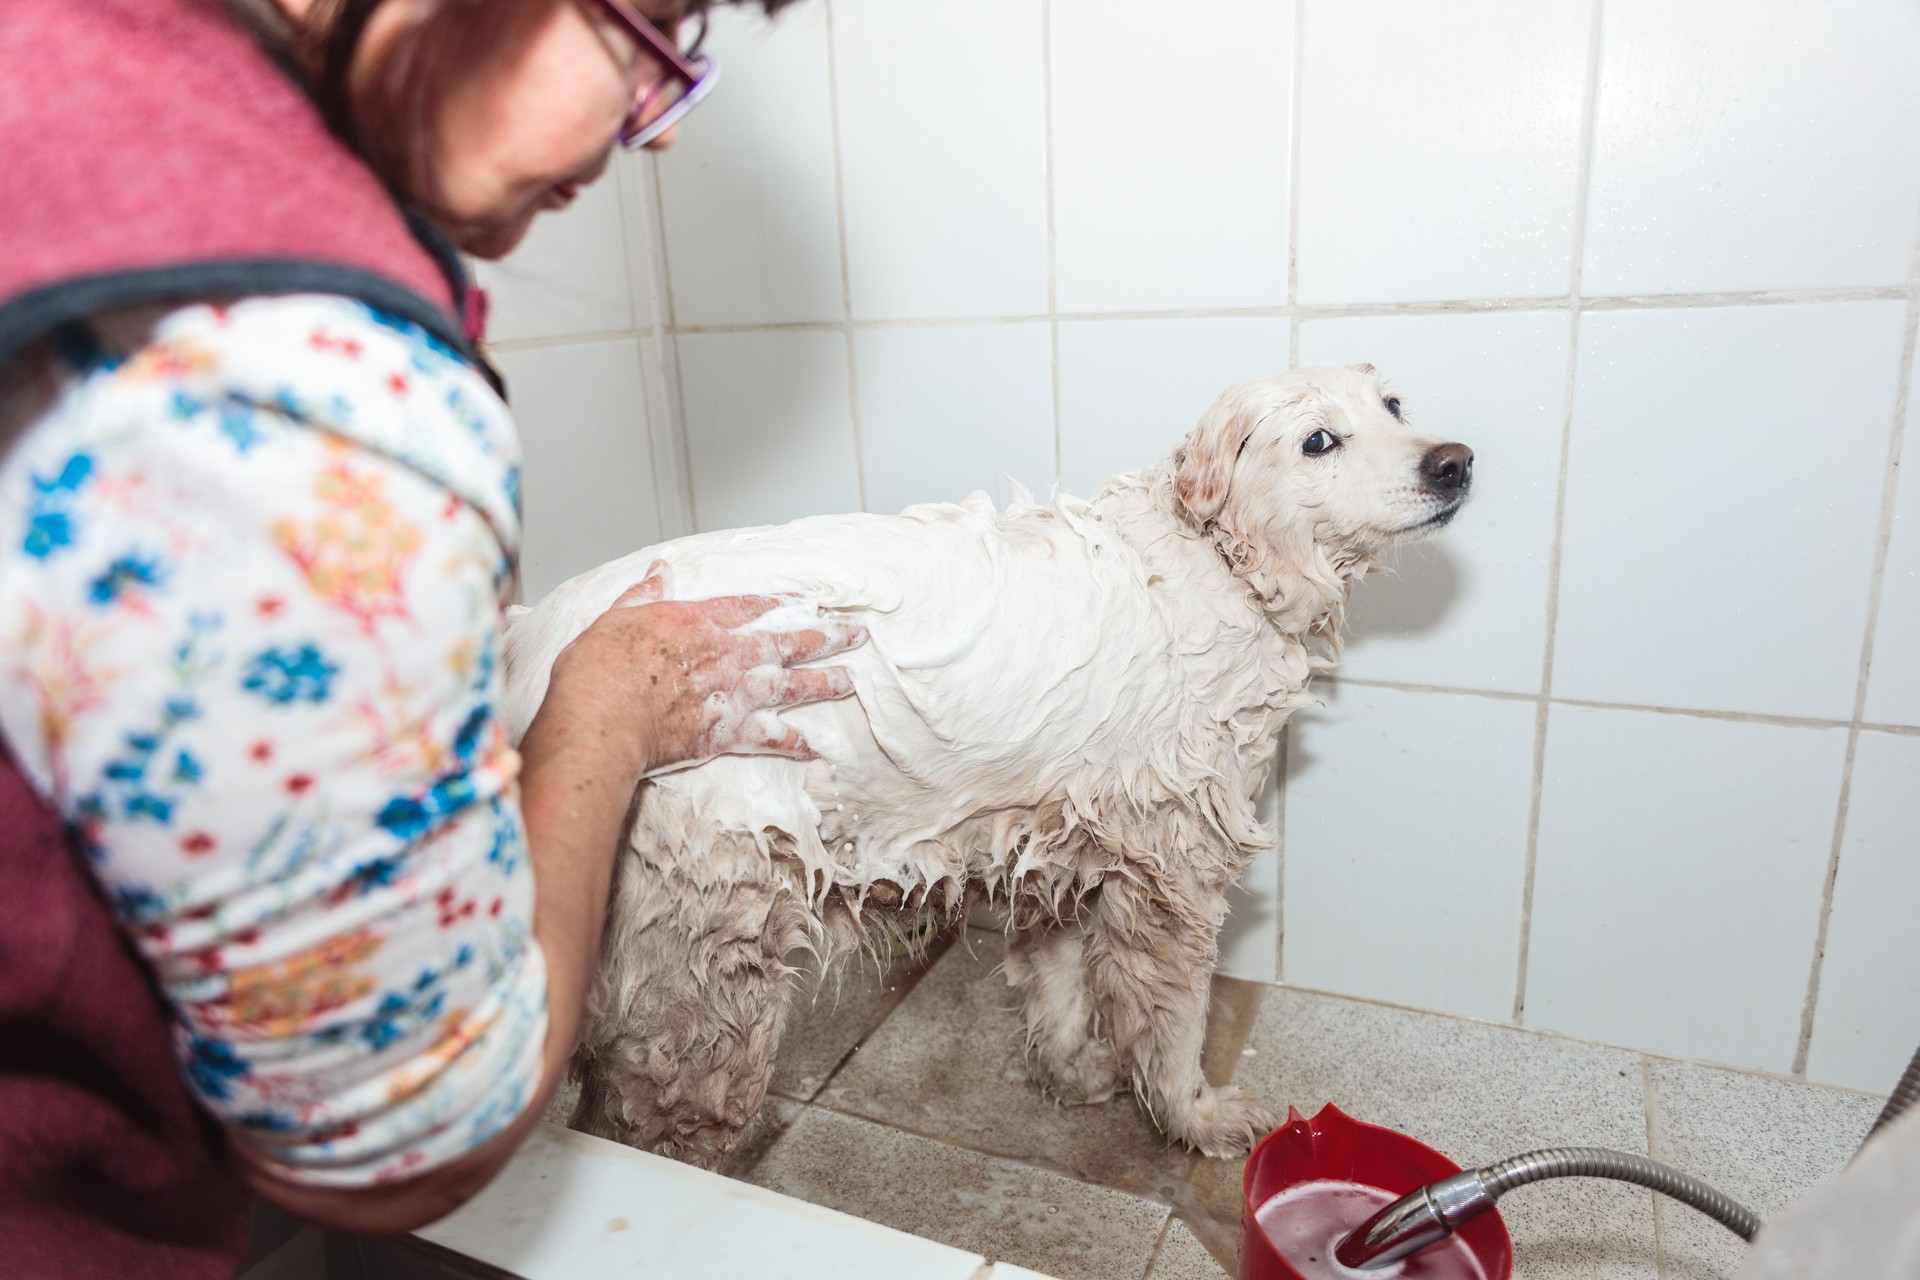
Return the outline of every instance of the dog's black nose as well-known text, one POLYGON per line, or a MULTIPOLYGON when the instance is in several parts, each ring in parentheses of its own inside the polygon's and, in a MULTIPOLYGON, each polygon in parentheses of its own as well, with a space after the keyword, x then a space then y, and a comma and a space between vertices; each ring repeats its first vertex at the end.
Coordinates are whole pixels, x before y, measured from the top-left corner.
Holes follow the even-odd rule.
POLYGON ((1468 447, 1459 443, 1449 443, 1435 447, 1424 456, 1420 465, 1420 471, 1427 488, 1438 491, 1462 490, 1470 486, 1474 455, 1468 447))

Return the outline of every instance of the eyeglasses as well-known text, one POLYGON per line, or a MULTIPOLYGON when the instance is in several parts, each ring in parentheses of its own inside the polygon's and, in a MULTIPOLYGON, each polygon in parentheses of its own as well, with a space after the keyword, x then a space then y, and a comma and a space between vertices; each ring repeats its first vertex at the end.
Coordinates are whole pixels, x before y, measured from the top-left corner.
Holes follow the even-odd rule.
POLYGON ((699 50, 708 32, 705 11, 695 15, 692 41, 683 48, 633 8, 629 0, 596 0, 606 13, 640 45, 643 55, 651 55, 663 73, 638 89, 618 136, 623 147, 641 149, 674 127, 711 91, 719 76, 719 63, 699 50))

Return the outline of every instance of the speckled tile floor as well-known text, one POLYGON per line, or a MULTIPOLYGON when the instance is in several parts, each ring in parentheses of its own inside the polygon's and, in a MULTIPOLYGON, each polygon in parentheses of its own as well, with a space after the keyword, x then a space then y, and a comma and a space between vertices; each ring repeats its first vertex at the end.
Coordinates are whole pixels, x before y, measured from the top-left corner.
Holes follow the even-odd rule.
MULTIPOLYGON (((851 970, 819 993, 797 992, 770 1100, 727 1166, 727 1174, 1064 1280, 1191 1280, 1231 1273, 1239 1241, 1239 1162, 1209 1161, 1170 1147, 1128 1097, 1085 1109, 1048 1105, 1024 1076, 1015 996, 998 972, 1004 948, 999 936, 977 928, 936 948, 927 964, 851 970)), ((1707 1178, 1765 1215, 1840 1167, 1858 1143, 1881 1101, 1855 1093, 1649 1056, 1544 1034, 1225 978, 1217 979, 1205 1056, 1208 1079, 1254 1087, 1274 1106, 1310 1113, 1332 1100, 1354 1117, 1407 1131, 1469 1166, 1545 1145, 1577 1143, 1648 1153, 1707 1178)), ((1516 1243, 1516 1280, 1731 1280, 1741 1256, 1739 1242, 1693 1212, 1626 1185, 1569 1180, 1515 1191, 1501 1208, 1516 1243)))

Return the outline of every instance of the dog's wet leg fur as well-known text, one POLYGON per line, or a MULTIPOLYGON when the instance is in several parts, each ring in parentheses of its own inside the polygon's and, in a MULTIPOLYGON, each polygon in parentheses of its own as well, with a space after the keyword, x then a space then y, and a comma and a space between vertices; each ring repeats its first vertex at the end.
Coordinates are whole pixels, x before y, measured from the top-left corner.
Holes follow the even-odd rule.
POLYGON ((1103 1103, 1113 1097, 1118 1081, 1118 1064, 1111 1048, 1096 1032, 1093 1003, 1085 969, 1084 938, 1078 923, 1049 923, 1018 930, 1010 938, 1005 971, 1010 984, 1023 989, 1026 1027, 1025 1048, 1030 1078, 1050 1097, 1069 1106, 1103 1103))
POLYGON ((1202 1075, 1201 1060, 1221 904, 1220 890, 1189 882, 1178 885, 1114 877, 1108 880, 1088 920, 1085 942, 1086 965, 1100 1017, 1141 1102, 1165 1133, 1210 1157, 1229 1158, 1245 1155, 1258 1139, 1277 1125, 1276 1116, 1258 1097, 1234 1087, 1212 1088, 1202 1075))
POLYGON ((772 866, 750 882, 696 883, 671 863, 647 865, 629 850, 622 855, 599 969, 592 984, 576 1066, 583 1087, 572 1127, 708 1169, 719 1164, 764 1101, 784 1018, 791 972, 782 959, 809 944, 804 901, 772 866))

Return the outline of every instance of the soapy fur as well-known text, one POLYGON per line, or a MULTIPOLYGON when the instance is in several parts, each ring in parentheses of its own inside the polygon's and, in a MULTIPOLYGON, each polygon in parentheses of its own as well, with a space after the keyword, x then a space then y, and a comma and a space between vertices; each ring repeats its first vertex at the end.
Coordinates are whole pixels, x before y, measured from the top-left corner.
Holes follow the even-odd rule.
POLYGON ((1438 529, 1466 495, 1424 482, 1421 464, 1440 443, 1402 423, 1370 366, 1303 371, 1229 388, 1166 463, 1115 477, 1091 500, 1019 498, 999 512, 983 494, 890 516, 848 515, 694 536, 644 550, 574 578, 509 626, 506 715, 518 734, 537 711, 555 655, 659 559, 672 564, 678 597, 792 592, 869 627, 871 643, 831 659, 850 668, 857 697, 785 712, 820 757, 812 762, 726 756, 643 784, 622 855, 576 1063, 583 1087, 574 1127, 709 1167, 720 1161, 765 1097, 796 959, 828 964, 859 948, 956 920, 974 900, 1001 904, 1009 920, 1008 980, 1025 991, 1028 1061, 1034 1082, 1062 1103, 1095 1103, 1128 1085, 1167 1134, 1211 1156, 1241 1155, 1276 1119, 1256 1097, 1204 1081, 1199 1058, 1225 892, 1272 834, 1253 814, 1287 716, 1306 701, 1308 677, 1332 664, 1348 589, 1384 546, 1438 529), (1341 442, 1317 458, 1302 451, 1317 430, 1341 442))

